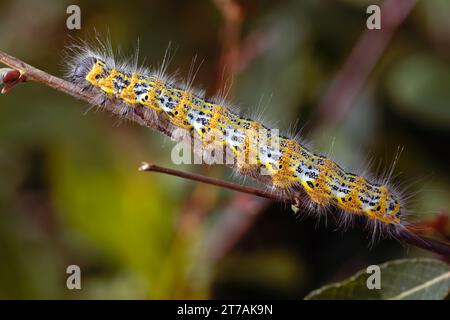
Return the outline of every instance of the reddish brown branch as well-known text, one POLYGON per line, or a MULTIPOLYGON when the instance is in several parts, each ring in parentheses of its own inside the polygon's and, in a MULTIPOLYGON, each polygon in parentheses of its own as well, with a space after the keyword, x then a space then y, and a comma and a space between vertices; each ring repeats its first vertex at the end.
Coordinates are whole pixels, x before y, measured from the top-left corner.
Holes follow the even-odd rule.
MULTIPOLYGON (((277 201, 292 203, 298 203, 298 199, 294 199, 285 197, 281 197, 275 194, 255 188, 244 186, 221 180, 200 175, 185 172, 146 163, 144 163, 139 169, 140 171, 157 172, 207 184, 232 190, 265 198, 277 201)), ((414 233, 410 230, 400 229, 397 234, 399 238, 405 242, 420 248, 422 248, 450 258, 450 245, 446 243, 440 242, 432 239, 426 238, 414 233)))
POLYGON ((252 195, 265 198, 283 202, 292 202, 292 199, 287 198, 279 196, 269 192, 259 189, 241 185, 226 181, 204 176, 191 173, 168 168, 159 166, 152 164, 147 163, 143 163, 139 169, 141 171, 146 171, 157 172, 170 175, 179 177, 190 180, 228 189, 235 191, 252 195))
POLYGON ((38 82, 47 86, 93 105, 100 106, 104 109, 132 121, 153 129, 155 129, 169 136, 171 133, 169 128, 166 122, 162 121, 156 124, 152 122, 144 121, 138 114, 132 113, 122 114, 121 108, 117 105, 110 101, 99 100, 100 96, 91 91, 83 89, 67 81, 49 74, 26 63, 0 50, 0 63, 4 64, 20 72, 21 76, 20 77, 21 81, 16 81, 13 83, 3 83, 8 86, 8 91, 16 85, 25 80, 38 82))
POLYGON ((407 230, 402 230, 398 232, 398 237, 403 241, 414 246, 436 253, 446 257, 450 262, 450 244, 442 242, 421 236, 413 233, 407 230))

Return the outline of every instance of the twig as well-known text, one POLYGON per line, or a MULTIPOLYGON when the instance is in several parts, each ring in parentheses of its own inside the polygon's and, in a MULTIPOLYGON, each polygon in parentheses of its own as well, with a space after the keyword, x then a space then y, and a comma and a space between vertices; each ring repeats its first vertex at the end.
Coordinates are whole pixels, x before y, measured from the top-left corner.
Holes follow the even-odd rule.
MULTIPOLYGON (((53 89, 60 91, 87 102, 98 105, 99 103, 97 96, 93 93, 89 91, 85 91, 73 84, 57 77, 51 75, 7 54, 0 50, 0 62, 17 70, 26 75, 27 79, 41 83, 53 89)), ((143 171, 154 171, 173 175, 234 190, 280 201, 286 201, 292 203, 296 203, 298 199, 285 199, 266 191, 238 185, 232 183, 205 177, 200 177, 190 173, 186 173, 171 169, 148 165, 140 168, 143 171)), ((404 241, 412 245, 440 254, 450 257, 450 245, 433 240, 410 234, 402 233, 401 236, 404 241)), ((144 122, 134 114, 129 115, 124 115, 129 119, 167 134, 168 130, 163 127, 144 122)), ((119 112, 118 108, 114 106, 111 101, 102 106, 113 113, 119 112)))
POLYGON ((241 185, 226 181, 204 176, 186 172, 168 168, 144 162, 139 169, 141 171, 153 172, 157 172, 170 175, 179 177, 190 180, 199 182, 240 192, 277 201, 284 202, 292 202, 292 199, 285 197, 279 196, 275 194, 259 189, 241 185))
MULTIPOLYGON (((0 62, 20 72, 22 77, 26 77, 27 81, 35 81, 76 98, 87 102, 92 105, 100 106, 104 109, 132 121, 136 122, 144 126, 160 131, 164 134, 170 136, 171 134, 170 128, 163 119, 156 124, 153 122, 144 121, 141 117, 134 113, 121 114, 121 108, 112 102, 99 100, 99 95, 91 91, 83 89, 67 81, 49 74, 26 63, 0 50, 0 62)), ((20 80, 13 85, 20 83, 20 80)), ((8 89, 9 91, 12 87, 11 85, 8 89)))
POLYGON ((450 259, 450 244, 442 242, 421 236, 413 233, 405 229, 401 229, 398 233, 399 239, 407 243, 420 248, 442 255, 450 259))
MULTIPOLYGON (((244 186, 221 180, 213 178, 172 169, 147 163, 143 163, 139 169, 140 171, 157 172, 179 177, 186 179, 220 187, 265 198, 281 202, 293 203, 298 201, 297 199, 293 200, 292 198, 278 196, 278 195, 255 188, 244 186)), ((412 230, 401 229, 396 233, 400 239, 410 244, 445 256, 450 258, 450 248, 449 244, 444 243, 417 235, 412 233, 412 230)))

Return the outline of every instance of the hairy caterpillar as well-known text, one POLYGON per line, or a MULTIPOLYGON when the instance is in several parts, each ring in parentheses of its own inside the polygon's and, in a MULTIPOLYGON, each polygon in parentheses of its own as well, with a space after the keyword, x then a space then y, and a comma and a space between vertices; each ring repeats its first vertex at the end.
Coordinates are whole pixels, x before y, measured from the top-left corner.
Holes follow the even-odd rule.
POLYGON ((115 61, 111 48, 102 43, 97 50, 84 43, 73 47, 70 62, 67 66, 67 79, 87 90, 91 90, 98 93, 104 101, 111 101, 119 106, 124 114, 133 113, 146 121, 167 123, 171 131, 184 128, 192 136, 200 137, 202 148, 214 146, 230 151, 234 158, 230 165, 239 173, 253 178, 273 190, 296 197, 300 194, 307 200, 313 210, 319 211, 333 205, 340 209, 346 222, 355 217, 364 217, 378 229, 395 236, 397 230, 404 227, 406 211, 401 195, 387 184, 389 179, 377 183, 358 175, 344 171, 338 164, 324 156, 316 154, 296 139, 275 135, 276 130, 267 127, 261 123, 240 115, 222 101, 214 101, 206 100, 203 95, 191 89, 190 85, 182 85, 168 78, 165 74, 165 67, 155 72, 137 66, 137 62, 129 63, 115 61))

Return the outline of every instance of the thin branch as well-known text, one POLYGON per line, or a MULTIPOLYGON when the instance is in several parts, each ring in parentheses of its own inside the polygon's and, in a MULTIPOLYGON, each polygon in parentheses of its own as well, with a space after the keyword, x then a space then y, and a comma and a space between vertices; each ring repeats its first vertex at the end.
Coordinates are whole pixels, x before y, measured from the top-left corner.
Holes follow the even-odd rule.
POLYGON ((444 256, 450 259, 450 244, 442 242, 421 236, 413 233, 405 229, 401 229, 398 233, 399 239, 411 245, 433 252, 444 256))
MULTIPOLYGON (((12 68, 21 72, 21 74, 26 76, 27 81, 35 81, 79 99, 95 105, 100 105, 97 94, 89 91, 84 91, 79 87, 67 81, 51 75, 7 54, 0 50, 0 62, 12 68)), ((237 191, 251 194, 280 201, 283 201, 297 204, 298 199, 285 199, 266 191, 238 185, 232 183, 195 175, 161 167, 149 165, 141 167, 141 171, 154 171, 189 179, 237 191)), ((450 257, 450 245, 416 235, 408 234, 406 231, 399 234, 403 241, 412 245, 449 257, 450 257)), ((171 131, 160 124, 154 124, 145 122, 135 114, 122 115, 122 116, 148 127, 153 128, 161 132, 166 134, 171 131)), ((114 105, 110 100, 101 106, 114 113, 120 113, 120 108, 114 105)))
MULTIPOLYGON (((122 114, 122 108, 111 101, 103 101, 99 95, 94 92, 87 90, 75 85, 72 83, 47 73, 28 64, 0 50, 0 62, 20 72, 22 77, 26 77, 26 81, 33 81, 38 82, 56 90, 62 92, 80 100, 82 100, 92 105, 101 106, 102 108, 115 114, 120 114, 122 118, 125 118, 144 126, 160 131, 164 134, 170 136, 171 134, 170 128, 164 120, 162 119, 156 123, 143 120, 138 114, 132 113, 122 114)), ((13 87, 9 86, 8 91, 13 87)), ((19 81, 14 84, 20 83, 22 81, 19 81)))
POLYGON ((211 185, 228 189, 235 191, 252 195, 269 199, 276 201, 283 202, 292 202, 292 199, 285 197, 279 196, 275 194, 256 188, 254 188, 238 184, 205 176, 163 167, 157 165, 146 163, 144 162, 139 169, 141 171, 153 172, 157 172, 174 176, 180 177, 186 179, 211 185))
MULTIPOLYGON (((260 189, 241 185, 213 178, 168 168, 147 163, 143 163, 139 169, 141 171, 152 172, 156 172, 175 176, 194 181, 228 189, 269 199, 281 202, 292 203, 298 202, 298 200, 280 196, 260 189)), ((450 248, 449 244, 426 238, 412 232, 414 230, 400 229, 399 230, 396 235, 402 240, 414 246, 428 250, 447 257, 450 257, 450 248)))

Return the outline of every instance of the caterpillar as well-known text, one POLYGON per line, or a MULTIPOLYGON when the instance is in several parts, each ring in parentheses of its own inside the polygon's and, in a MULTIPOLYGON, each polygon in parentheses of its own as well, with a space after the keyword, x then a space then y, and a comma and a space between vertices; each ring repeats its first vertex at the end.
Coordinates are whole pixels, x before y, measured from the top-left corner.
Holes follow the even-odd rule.
POLYGON ((242 116, 222 99, 206 99, 203 94, 192 89, 190 84, 185 85, 167 77, 165 64, 160 70, 153 71, 137 65, 137 61, 132 62, 118 61, 114 58, 111 48, 104 44, 100 44, 98 49, 84 42, 80 45, 74 45, 70 51, 70 58, 66 72, 66 78, 86 90, 90 90, 99 94, 104 101, 111 101, 119 106, 124 114, 132 113, 141 117, 144 121, 163 122, 169 125, 171 131, 178 129, 185 130, 191 136, 199 137, 203 148, 214 146, 231 152, 234 161, 228 164, 240 174, 251 177, 271 190, 296 197, 301 194, 313 211, 322 211, 331 207, 336 207, 341 211, 345 221, 360 217, 375 225, 375 229, 384 230, 395 237, 395 231, 405 226, 406 210, 402 195, 389 184, 388 178, 378 182, 344 170, 341 166, 325 156, 315 153, 298 139, 276 134, 276 130, 248 117, 242 116))

